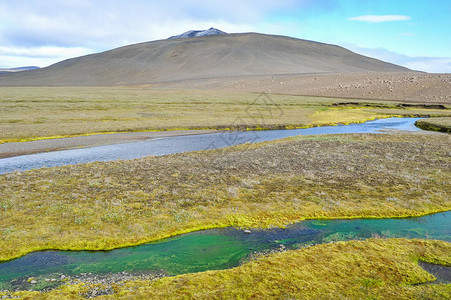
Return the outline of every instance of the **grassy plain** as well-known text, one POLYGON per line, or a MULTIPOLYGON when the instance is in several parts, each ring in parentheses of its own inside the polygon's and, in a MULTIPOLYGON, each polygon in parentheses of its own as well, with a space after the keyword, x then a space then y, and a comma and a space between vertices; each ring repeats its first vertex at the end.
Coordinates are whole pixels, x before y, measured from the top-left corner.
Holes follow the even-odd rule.
POLYGON ((224 226, 255 227, 280 226, 308 218, 404 217, 449 210, 451 206, 451 136, 442 134, 368 134, 298 137, 256 144, 247 144, 221 149, 131 160, 58 167, 0 175, 0 260, 7 260, 39 249, 107 249, 136 244, 199 229, 224 226))
POLYGON ((64 286, 46 293, 32 292, 16 292, 11 295, 27 298, 46 299, 59 299, 64 298, 77 299, 93 296, 93 291, 112 290, 114 295, 99 297, 103 299, 117 298, 124 299, 449 299, 451 295, 451 284, 427 284, 435 278, 416 264, 419 260, 451 266, 451 244, 438 241, 394 239, 372 239, 364 241, 352 241, 327 244, 264 256, 232 269, 181 275, 174 277, 168 277, 152 281, 143 280, 120 282, 114 285, 96 284, 81 284, 64 286))
POLYGON ((451 116, 451 110, 396 109, 397 102, 360 100, 357 106, 337 107, 332 105, 343 100, 329 98, 282 95, 261 96, 257 93, 177 90, 161 90, 146 88, 128 87, 3 87, 0 90, 0 143, 56 137, 83 135, 105 132, 200 129, 290 128, 342 123, 359 122, 391 115, 418 115, 451 116))

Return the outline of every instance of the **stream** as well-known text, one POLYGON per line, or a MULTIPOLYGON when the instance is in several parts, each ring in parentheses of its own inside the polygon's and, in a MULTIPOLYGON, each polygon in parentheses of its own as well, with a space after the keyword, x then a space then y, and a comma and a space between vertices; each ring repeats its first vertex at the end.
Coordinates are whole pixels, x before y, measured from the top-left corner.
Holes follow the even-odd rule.
POLYGON ((108 251, 46 251, 34 252, 9 262, 0 263, 0 289, 33 288, 44 288, 60 284, 61 275, 74 276, 92 273, 98 275, 125 272, 135 274, 151 273, 169 275, 174 275, 211 270, 225 269, 237 266, 253 253, 265 253, 275 251, 295 249, 311 245, 339 241, 367 239, 371 237, 436 239, 451 242, 451 212, 444 212, 420 217, 397 219, 312 220, 299 222, 284 228, 263 229, 253 230, 249 233, 242 230, 231 228, 203 230, 133 247, 124 248, 108 251), (32 276, 37 283, 31 284, 27 281, 32 276))

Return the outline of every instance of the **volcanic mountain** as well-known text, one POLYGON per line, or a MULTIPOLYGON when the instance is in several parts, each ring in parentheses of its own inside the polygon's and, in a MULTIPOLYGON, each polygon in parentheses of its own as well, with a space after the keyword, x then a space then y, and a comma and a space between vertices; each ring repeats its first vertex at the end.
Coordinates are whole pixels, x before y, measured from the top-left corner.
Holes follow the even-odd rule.
POLYGON ((100 53, 69 59, 41 69, 0 75, 0 85, 6 86, 37 85, 101 86, 141 84, 219 77, 287 74, 369 72, 404 72, 410 70, 403 67, 357 54, 339 46, 281 36, 252 33, 242 34, 218 34, 187 38, 175 38, 130 45, 100 53))

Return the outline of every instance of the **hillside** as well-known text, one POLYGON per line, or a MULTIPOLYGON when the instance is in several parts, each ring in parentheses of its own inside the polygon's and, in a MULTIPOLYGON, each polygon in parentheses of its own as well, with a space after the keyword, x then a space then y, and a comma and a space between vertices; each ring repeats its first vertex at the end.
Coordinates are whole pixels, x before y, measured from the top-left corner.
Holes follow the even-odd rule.
POLYGON ((0 75, 0 86, 42 85, 104 86, 155 83, 182 80, 218 77, 288 74, 367 72, 404 72, 409 70, 403 67, 360 55, 338 46, 287 37, 250 33, 243 34, 225 34, 190 38, 161 40, 131 45, 96 54, 66 60, 45 68, 17 73, 0 75))

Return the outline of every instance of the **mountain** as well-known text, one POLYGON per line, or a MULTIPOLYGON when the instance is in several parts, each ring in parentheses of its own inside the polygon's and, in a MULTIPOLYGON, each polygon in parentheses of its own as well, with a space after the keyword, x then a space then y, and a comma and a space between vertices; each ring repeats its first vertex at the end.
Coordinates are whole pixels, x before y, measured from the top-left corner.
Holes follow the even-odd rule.
POLYGON ((404 72, 410 70, 403 67, 360 55, 338 46, 288 37, 253 33, 242 34, 219 34, 207 36, 161 40, 131 45, 95 54, 69 59, 41 69, 9 74, 0 75, 0 85, 49 85, 99 86, 144 84, 192 79, 261 75, 351 72, 404 72))
POLYGON ((8 73, 13 72, 18 72, 31 70, 38 69, 40 68, 36 66, 25 66, 25 67, 7 68, 0 68, 0 74, 8 73))
POLYGON ((173 39, 186 38, 197 37, 206 36, 224 34, 228 34, 224 32, 215 28, 211 28, 207 30, 191 30, 179 35, 169 37, 168 39, 173 39))

